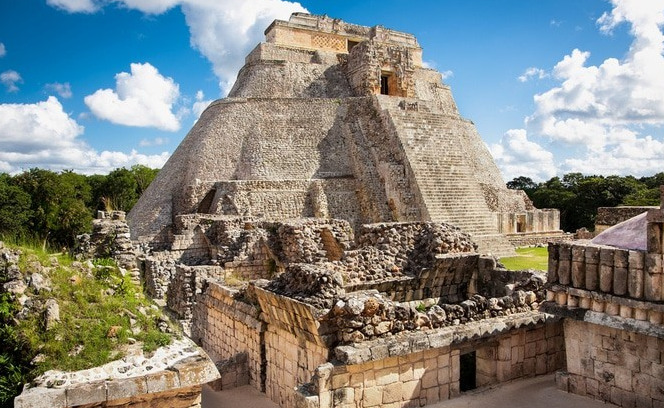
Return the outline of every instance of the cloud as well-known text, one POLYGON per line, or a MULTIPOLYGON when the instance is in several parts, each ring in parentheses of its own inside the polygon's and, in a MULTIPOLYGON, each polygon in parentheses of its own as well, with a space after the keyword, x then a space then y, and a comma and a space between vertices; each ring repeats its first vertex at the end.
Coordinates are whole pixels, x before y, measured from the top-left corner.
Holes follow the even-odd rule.
MULTIPOLYGON (((227 0, 114 0, 114 3, 149 14, 160 14, 176 6, 180 6, 190 31, 190 44, 212 63, 214 72, 218 78, 221 91, 225 95, 229 92, 236 78, 236 74, 243 64, 246 54, 264 39, 264 29, 275 19, 288 19, 291 13, 307 11, 299 3, 280 0, 255 0, 249 1, 227 0)), ((94 12, 102 7, 107 1, 80 0, 48 0, 48 4, 70 12, 94 12)))
POLYGON ((50 91, 55 92, 61 97, 66 99, 72 97, 71 85, 67 82, 63 84, 55 82, 57 83, 50 83, 45 85, 46 89, 50 91))
POLYGON ((160 146, 169 143, 169 138, 157 137, 156 138, 149 140, 151 139, 143 139, 139 142, 139 146, 145 147, 146 146, 160 146))
MULTIPOLYGON (((575 49, 561 59, 551 70, 551 76, 559 84, 534 96, 535 110, 525 121, 529 137, 547 139, 550 144, 559 148, 563 157, 557 170, 601 174, 652 174, 661 170, 664 163, 656 154, 664 154, 664 135, 660 131, 664 122, 664 35, 661 30, 664 25, 664 1, 612 0, 613 8, 597 20, 599 31, 610 36, 618 25, 625 23, 630 25, 631 45, 622 58, 610 57, 595 65, 589 65, 591 51, 575 49), (646 129, 660 132, 649 134, 646 129)), ((536 68, 530 68, 519 78, 521 82, 540 75, 542 71, 536 68)))
POLYGON ((203 112, 214 100, 209 99, 205 99, 205 96, 202 90, 199 90, 196 95, 196 100, 192 107, 192 111, 195 117, 195 120, 197 120, 203 112))
POLYGON ((180 129, 180 123, 178 117, 172 112, 173 106, 179 97, 179 86, 170 77, 166 78, 161 75, 155 67, 148 63, 142 64, 134 62, 131 66, 131 73, 122 72, 116 75, 116 90, 101 89, 83 99, 95 116, 113 123, 129 126, 146 127, 153 127, 168 131, 176 131, 180 129))
POLYGON ((91 0, 47 0, 47 4, 52 6, 66 11, 72 13, 77 12, 92 13, 96 11, 100 8, 95 1, 91 0))
POLYGON ((525 72, 516 79, 521 82, 526 82, 533 78, 542 79, 543 79, 549 76, 547 72, 544 70, 534 67, 530 67, 523 71, 525 72))
POLYGON ((23 83, 23 79, 21 77, 19 73, 13 70, 8 70, 0 74, 0 82, 6 86, 8 92, 18 92, 19 90, 17 83, 23 83))
POLYGON ((537 180, 547 179, 556 174, 556 167, 553 160, 553 154, 534 142, 528 140, 526 130, 522 129, 511 129, 505 133, 501 139, 500 143, 492 144, 489 148, 505 179, 510 180, 518 176, 527 174, 537 180))
POLYGON ((93 13, 100 8, 94 0, 46 0, 46 4, 66 11, 70 13, 93 13))
POLYGON ((6 54, 6 48, 4 44, 0 42, 0 57, 4 57, 6 54))
POLYGON ((129 153, 108 151, 97 152, 80 139, 85 127, 80 125, 66 113, 56 97, 50 96, 46 101, 30 104, 0 104, 0 172, 17 172, 33 167, 37 167, 57 170, 70 169, 87 174, 96 173, 107 173, 116 168, 136 164, 142 164, 152 167, 161 167, 168 158, 169 154, 165 152, 158 155, 144 155, 133 150, 129 153))

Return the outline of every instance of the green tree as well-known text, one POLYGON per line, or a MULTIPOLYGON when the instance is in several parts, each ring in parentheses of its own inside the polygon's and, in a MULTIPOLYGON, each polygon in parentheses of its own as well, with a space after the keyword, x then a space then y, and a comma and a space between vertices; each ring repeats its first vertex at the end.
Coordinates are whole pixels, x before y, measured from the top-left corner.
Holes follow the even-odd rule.
POLYGON ((31 215, 31 200, 30 195, 14 184, 12 178, 5 172, 0 175, 0 235, 18 237, 25 236, 28 230, 28 225, 31 215))
POLYGON ((521 176, 516 178, 506 183, 507 189, 523 190, 532 200, 531 194, 538 188, 538 184, 528 177, 521 176))

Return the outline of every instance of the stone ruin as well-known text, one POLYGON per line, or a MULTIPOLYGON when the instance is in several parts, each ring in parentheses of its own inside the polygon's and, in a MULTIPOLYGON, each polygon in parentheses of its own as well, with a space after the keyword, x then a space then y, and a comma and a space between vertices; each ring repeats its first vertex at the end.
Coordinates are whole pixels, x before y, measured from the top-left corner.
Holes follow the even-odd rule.
POLYGON ((497 167, 472 122, 460 116, 449 87, 443 84, 440 72, 422 66, 422 50, 414 36, 377 26, 365 27, 322 16, 295 13, 288 22, 276 20, 265 31, 266 42, 259 44, 248 56, 228 97, 211 103, 128 216, 133 238, 156 248, 176 247, 182 232, 178 217, 199 214, 249 216, 274 221, 308 217, 346 220, 357 233, 364 224, 384 222, 446 222, 457 226, 473 237, 481 252, 502 256, 514 254, 511 241, 522 245, 566 238, 559 229, 559 211, 535 209, 521 190, 507 190, 497 167))
POLYGON ((265 32, 266 40, 250 53, 229 96, 209 106, 128 216, 132 240, 141 248, 140 267, 147 291, 179 319, 186 333, 208 353, 222 374, 214 388, 223 389, 249 384, 283 407, 383 407, 422 406, 459 395, 462 391, 559 370, 565 365, 561 320, 537 310, 545 297, 545 276, 534 272, 511 273, 497 265, 493 255, 514 254, 512 242, 531 243, 568 238, 560 232, 558 210, 536 210, 522 191, 507 190, 497 168, 471 121, 460 117, 450 91, 437 72, 422 66, 421 49, 414 36, 382 28, 357 26, 323 16, 293 14, 289 21, 275 21, 265 32))
POLYGON ((664 407, 664 188, 662 188, 662 203, 660 208, 649 208, 646 213, 606 230, 591 241, 553 244, 549 248, 549 262, 547 300, 542 306, 544 311, 563 317, 567 358, 566 370, 557 374, 556 381, 560 389, 624 407, 664 407), (645 242, 645 248, 635 249, 634 242, 645 242), (635 235, 635 226, 640 226, 640 237, 635 235))

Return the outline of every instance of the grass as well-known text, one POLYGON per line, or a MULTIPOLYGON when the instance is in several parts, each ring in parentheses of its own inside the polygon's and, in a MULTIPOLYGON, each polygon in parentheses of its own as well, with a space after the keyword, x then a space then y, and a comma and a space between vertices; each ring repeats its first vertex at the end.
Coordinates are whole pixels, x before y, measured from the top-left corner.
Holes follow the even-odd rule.
POLYGON ((534 269, 546 271, 548 268, 548 247, 525 247, 525 248, 516 248, 517 256, 501 258, 500 261, 508 270, 515 270, 534 269))
POLYGON ((42 274, 52 282, 52 291, 31 292, 31 296, 42 304, 51 298, 56 299, 60 309, 60 321, 50 330, 45 330, 42 313, 31 313, 25 320, 20 320, 16 329, 31 352, 41 358, 31 375, 38 375, 50 369, 73 371, 98 366, 122 357, 121 347, 135 341, 141 343, 145 352, 151 352, 161 346, 169 344, 173 335, 161 332, 157 327, 161 313, 143 293, 141 287, 133 283, 128 275, 123 276, 113 261, 108 259, 94 261, 92 267, 88 264, 74 261, 66 255, 44 253, 40 248, 19 247, 22 253, 19 264, 23 274, 32 273, 37 262, 44 266, 42 274), (112 336, 109 331, 117 331, 112 336))

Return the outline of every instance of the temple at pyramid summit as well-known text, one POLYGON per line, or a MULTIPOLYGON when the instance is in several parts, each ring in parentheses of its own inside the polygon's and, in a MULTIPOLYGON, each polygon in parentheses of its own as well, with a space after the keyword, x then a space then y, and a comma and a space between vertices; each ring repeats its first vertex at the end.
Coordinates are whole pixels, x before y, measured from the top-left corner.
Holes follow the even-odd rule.
POLYGON ((362 225, 386 222, 446 222, 471 235, 482 254, 513 255, 513 245, 541 242, 560 236, 558 210, 536 209, 522 191, 507 189, 497 167, 471 120, 461 117, 449 86, 443 84, 440 73, 422 64, 422 49, 413 35, 384 28, 358 26, 324 16, 296 13, 287 21, 275 21, 265 30, 265 40, 250 52, 228 97, 213 102, 205 111, 128 216, 133 238, 159 248, 176 246, 185 224, 190 225, 193 219, 236 216, 276 221, 303 218, 346 220, 356 232, 362 225))

